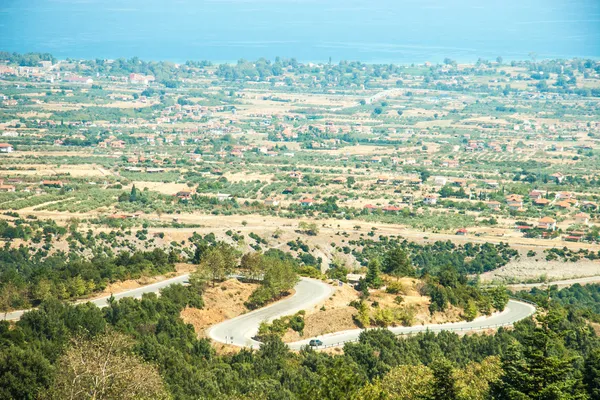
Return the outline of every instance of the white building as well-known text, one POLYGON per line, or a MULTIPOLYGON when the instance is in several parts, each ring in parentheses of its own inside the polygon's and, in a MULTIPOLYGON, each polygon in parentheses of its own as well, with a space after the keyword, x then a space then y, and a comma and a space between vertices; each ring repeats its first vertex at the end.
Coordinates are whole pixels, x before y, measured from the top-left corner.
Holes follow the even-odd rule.
POLYGON ((14 150, 13 146, 7 143, 0 143, 0 152, 3 153, 12 153, 14 150))

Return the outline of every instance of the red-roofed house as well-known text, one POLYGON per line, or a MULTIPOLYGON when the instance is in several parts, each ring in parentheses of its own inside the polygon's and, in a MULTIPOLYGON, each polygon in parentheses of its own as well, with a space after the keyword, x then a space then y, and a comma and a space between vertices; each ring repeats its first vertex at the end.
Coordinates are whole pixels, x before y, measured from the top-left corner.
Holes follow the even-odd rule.
POLYGON ((546 230, 550 230, 554 231, 556 228, 556 220, 550 217, 542 217, 538 222, 538 228, 546 230))
POLYGON ((303 207, 308 207, 313 205, 314 201, 313 199, 309 198, 304 198, 306 199, 302 199, 300 202, 303 207))
POLYGON ((14 151, 14 149, 12 145, 7 143, 0 143, 0 153, 10 153, 14 151))
POLYGON ((424 196, 423 201, 423 203, 429 205, 433 205, 437 204, 437 200, 438 196, 433 194, 428 195, 424 196))

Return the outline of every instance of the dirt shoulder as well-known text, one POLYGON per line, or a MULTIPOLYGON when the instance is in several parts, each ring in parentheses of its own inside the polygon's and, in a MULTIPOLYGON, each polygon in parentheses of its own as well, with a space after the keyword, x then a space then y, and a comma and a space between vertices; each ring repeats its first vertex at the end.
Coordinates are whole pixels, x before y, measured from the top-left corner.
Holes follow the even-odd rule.
MULTIPOLYGON (((284 342, 294 342, 309 337, 314 337, 335 332, 359 328, 354 319, 358 309, 350 305, 351 301, 359 301, 359 292, 349 285, 344 284, 323 304, 306 310, 304 331, 302 336, 297 332, 289 329, 283 337, 284 342)), ((398 281, 403 287, 401 296, 403 300, 399 305, 395 301, 397 295, 387 293, 383 290, 371 290, 368 302, 371 308, 371 319, 378 309, 410 310, 414 317, 411 325, 432 324, 461 321, 461 310, 451 306, 446 312, 430 314, 429 310, 430 298, 419 294, 420 280, 405 278, 398 281)))
POLYGON ((184 309, 181 313, 181 317, 185 322, 193 325, 195 330, 199 337, 207 337, 206 332, 207 328, 222 321, 236 317, 248 311, 244 304, 248 299, 252 293, 259 285, 251 283, 243 283, 235 279, 229 279, 213 287, 209 287, 203 294, 204 304, 204 309, 188 308, 184 309))

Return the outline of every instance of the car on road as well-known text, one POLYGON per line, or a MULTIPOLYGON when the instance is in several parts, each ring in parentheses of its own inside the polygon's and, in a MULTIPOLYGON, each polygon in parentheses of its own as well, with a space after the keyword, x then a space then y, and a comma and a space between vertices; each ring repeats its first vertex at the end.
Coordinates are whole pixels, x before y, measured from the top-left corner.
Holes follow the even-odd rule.
POLYGON ((309 341, 309 346, 313 347, 322 346, 323 344, 322 340, 314 339, 309 341))

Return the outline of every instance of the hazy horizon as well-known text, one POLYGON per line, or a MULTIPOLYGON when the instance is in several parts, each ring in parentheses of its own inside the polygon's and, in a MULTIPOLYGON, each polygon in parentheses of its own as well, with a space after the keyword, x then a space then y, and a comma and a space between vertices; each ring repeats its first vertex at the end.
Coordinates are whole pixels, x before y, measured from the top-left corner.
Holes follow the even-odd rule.
POLYGON ((196 1, 132 0, 33 0, 29 1, 5 0, 0 9, 0 50, 22 52, 49 52, 60 58, 129 58, 136 56, 146 60, 234 62, 241 58, 250 59, 284 57, 306 62, 357 60, 369 63, 421 63, 426 61, 439 62, 448 57, 461 62, 475 62, 478 58, 491 59, 501 56, 506 60, 527 59, 530 52, 535 52, 538 58, 600 58, 600 2, 588 0, 578 2, 551 0, 507 0, 500 3, 482 5, 480 1, 462 0, 449 2, 429 1, 382 0, 369 2, 350 0, 228 0, 196 1))

